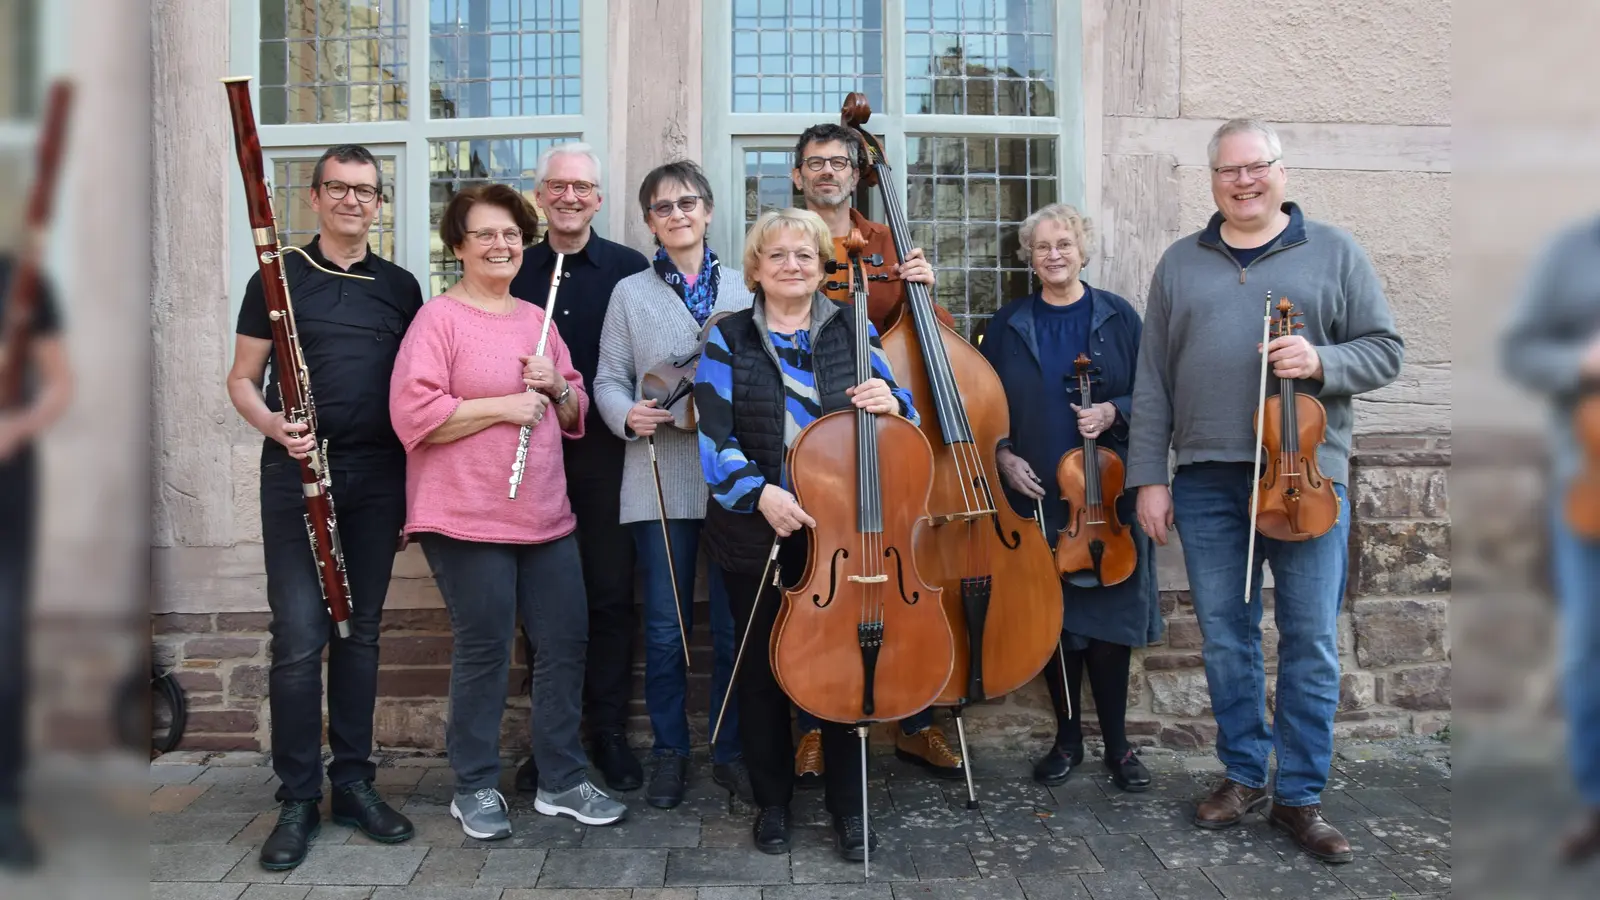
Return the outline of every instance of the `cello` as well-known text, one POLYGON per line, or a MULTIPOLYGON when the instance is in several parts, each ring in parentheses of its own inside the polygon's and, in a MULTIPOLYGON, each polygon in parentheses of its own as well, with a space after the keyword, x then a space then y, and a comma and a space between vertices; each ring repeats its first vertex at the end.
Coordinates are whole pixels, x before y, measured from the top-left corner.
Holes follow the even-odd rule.
MULTIPOLYGON (((1082 446, 1068 451, 1059 461, 1056 473, 1060 495, 1067 508, 1066 524, 1058 532, 1055 555, 1059 573, 1067 582, 1080 587, 1112 586, 1126 580, 1136 570, 1137 554, 1131 532, 1119 519, 1116 504, 1123 490, 1125 464, 1112 449, 1099 447, 1096 438, 1084 437, 1082 446)), ((1092 406, 1091 359, 1081 352, 1075 362, 1080 407, 1087 410, 1092 406)))
MULTIPOLYGON (((924 710, 939 697, 951 675, 954 656, 953 636, 941 605, 942 589, 923 578, 925 535, 933 529, 927 505, 934 475, 932 449, 921 431, 904 418, 853 408, 826 413, 803 429, 790 448, 788 462, 794 497, 817 524, 809 529, 806 566, 798 584, 785 592, 771 635, 770 655, 774 678, 794 704, 822 720, 856 725, 861 741, 864 818, 865 822, 868 723, 902 719, 924 710)), ((866 244, 857 230, 849 238, 857 386, 873 377, 865 280, 859 251, 866 244)))
MULTIPOLYGON (((953 706, 964 761, 968 755, 961 712, 965 705, 1004 695, 1029 683, 1047 664, 1058 643, 1063 617, 1061 584, 1049 544, 1035 522, 1018 515, 1005 499, 995 458, 997 444, 1010 433, 1008 405, 998 375, 974 346, 936 318, 932 300, 924 284, 908 281, 902 311, 881 340, 897 380, 912 392, 916 407, 923 412, 921 427, 934 453, 934 487, 928 504, 935 526, 918 549, 925 578, 943 588, 943 607, 956 641, 953 675, 935 705, 953 706)), ((840 121, 859 135, 868 156, 861 183, 878 187, 897 254, 904 259, 911 249, 909 230, 880 141, 862 127, 872 113, 863 94, 851 92, 845 100, 840 121)), ((966 764, 970 808, 977 806, 969 768, 966 764)))

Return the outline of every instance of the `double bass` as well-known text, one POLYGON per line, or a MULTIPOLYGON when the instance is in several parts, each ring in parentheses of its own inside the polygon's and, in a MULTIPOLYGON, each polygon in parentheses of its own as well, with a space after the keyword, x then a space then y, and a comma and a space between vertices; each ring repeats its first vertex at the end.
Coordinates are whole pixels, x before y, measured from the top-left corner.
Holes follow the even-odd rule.
MULTIPOLYGON (((1036 677, 1056 650, 1063 619, 1062 590, 1049 544, 1035 522, 1017 514, 1004 497, 995 456, 998 443, 1010 433, 1008 405, 998 375, 976 348, 937 318, 926 285, 908 281, 902 311, 881 340, 897 380, 913 394, 934 459, 934 485, 928 504, 935 525, 918 548, 925 578, 943 588, 943 607, 955 640, 954 670, 935 706, 954 706, 964 760, 967 752, 960 707, 1014 691, 1036 677)), ((861 182, 878 186, 897 255, 904 259, 911 249, 909 229, 881 143, 863 127, 871 112, 863 93, 848 94, 840 122, 860 135, 868 158, 861 182)), ((968 765, 969 807, 976 804, 968 765)))

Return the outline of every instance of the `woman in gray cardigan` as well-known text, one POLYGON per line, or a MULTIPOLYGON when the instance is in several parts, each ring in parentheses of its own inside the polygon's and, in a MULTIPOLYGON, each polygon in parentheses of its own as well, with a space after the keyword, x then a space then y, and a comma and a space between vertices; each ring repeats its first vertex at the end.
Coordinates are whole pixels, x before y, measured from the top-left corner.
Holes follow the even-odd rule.
MULTIPOLYGON (((673 808, 684 799, 691 739, 686 709, 687 675, 679 628, 680 610, 684 629, 691 628, 697 553, 708 493, 701 469, 696 435, 670 426, 671 414, 640 398, 639 377, 662 361, 696 351, 704 325, 711 315, 749 308, 752 299, 740 272, 721 266, 704 241, 713 210, 712 191, 700 167, 684 160, 657 167, 645 177, 638 194, 643 216, 658 245, 652 268, 621 280, 614 290, 602 330, 593 396, 605 424, 627 444, 621 493, 621 521, 633 530, 645 588, 646 702, 655 738, 652 769, 645 800, 658 808, 673 808), (671 540, 672 570, 668 567, 646 437, 654 439, 671 540), (676 572, 681 609, 676 611, 670 570, 676 572)), ((734 623, 719 571, 708 566, 711 629, 713 640, 712 715, 729 688, 735 653, 734 623)), ((739 745, 736 710, 731 703, 712 754, 714 782, 749 800, 750 788, 739 745)))

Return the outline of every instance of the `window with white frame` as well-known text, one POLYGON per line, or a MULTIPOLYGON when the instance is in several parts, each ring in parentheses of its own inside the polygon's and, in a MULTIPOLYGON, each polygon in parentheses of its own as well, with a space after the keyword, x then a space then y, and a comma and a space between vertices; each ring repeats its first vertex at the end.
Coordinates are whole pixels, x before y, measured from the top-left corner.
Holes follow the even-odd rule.
MULTIPOLYGON (((736 248, 743 240, 737 224, 748 225, 764 209, 803 203, 790 183, 795 139, 806 127, 837 120, 846 93, 865 93, 874 112, 865 126, 882 140, 907 213, 913 243, 924 248, 936 270, 936 300, 954 315, 970 339, 976 339, 997 307, 1034 289, 1027 265, 1017 257, 1019 224, 1030 212, 1056 200, 1079 201, 1083 191, 1083 126, 1078 94, 1080 59, 1080 0, 706 0, 705 140, 706 170, 726 182, 716 185, 739 208, 719 221, 718 247, 736 248)), ((877 218, 875 201, 866 214, 877 218)))
MULTIPOLYGON (((38 39, 38 0, 0 0, 0 210, 17 210, 22 207, 31 176, 42 87, 39 80, 38 39)), ((0 224, 0 246, 17 239, 15 214, 0 224)))
MULTIPOLYGON (((459 276, 459 264, 436 237, 442 214, 451 197, 467 184, 490 181, 512 184, 531 198, 538 155, 552 144, 582 139, 604 158, 606 5, 572 0, 260 0, 234 5, 234 38, 240 59, 254 60, 256 107, 283 239, 303 244, 317 228, 305 197, 315 161, 328 146, 357 142, 373 152, 383 170, 386 204, 370 235, 374 250, 415 272, 430 293, 440 293, 459 276)), ((254 266, 235 272, 239 290, 254 266)))

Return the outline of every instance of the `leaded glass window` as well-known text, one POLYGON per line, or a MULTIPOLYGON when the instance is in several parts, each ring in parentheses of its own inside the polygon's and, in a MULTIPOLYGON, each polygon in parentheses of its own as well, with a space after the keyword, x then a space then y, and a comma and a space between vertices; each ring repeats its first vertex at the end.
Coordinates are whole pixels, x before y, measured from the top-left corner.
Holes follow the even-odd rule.
POLYGON ((582 113, 581 80, 581 29, 579 0, 431 0, 431 51, 432 117, 437 118, 466 118, 506 116, 574 115, 582 113))
POLYGON ((808 112, 837 114, 841 99, 850 91, 863 91, 875 109, 881 106, 883 94, 883 5, 881 0, 733 0, 732 108, 736 112, 808 112))
POLYGON ((906 109, 911 114, 939 114, 1031 116, 1058 116, 1056 97, 1054 3, 1049 0, 906 0, 906 109))
POLYGON ((457 192, 472 184, 490 182, 507 184, 522 192, 532 203, 535 193, 536 167, 540 155, 552 145, 577 140, 576 136, 550 136, 537 138, 508 137, 467 140, 429 141, 429 166, 430 288, 434 296, 441 293, 459 278, 461 266, 451 249, 443 245, 438 235, 445 208, 457 192))
MULTIPOLYGON (((282 246, 300 246, 309 242, 319 230, 317 216, 310 206, 309 192, 318 155, 308 158, 277 156, 272 161, 272 181, 274 212, 277 219, 279 241, 282 246)), ((369 247, 378 255, 391 260, 396 259, 396 228, 395 207, 391 201, 396 177, 396 159, 392 156, 377 156, 383 179, 383 203, 369 233, 369 247)))
POLYGON ((408 117, 407 74, 408 0, 260 0, 260 117, 263 124, 335 123, 403 120, 408 117))
POLYGON ((766 210, 793 207, 804 208, 804 197, 794 188, 791 176, 794 155, 792 150, 762 149, 751 149, 744 152, 745 230, 766 210))

